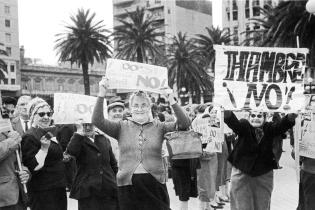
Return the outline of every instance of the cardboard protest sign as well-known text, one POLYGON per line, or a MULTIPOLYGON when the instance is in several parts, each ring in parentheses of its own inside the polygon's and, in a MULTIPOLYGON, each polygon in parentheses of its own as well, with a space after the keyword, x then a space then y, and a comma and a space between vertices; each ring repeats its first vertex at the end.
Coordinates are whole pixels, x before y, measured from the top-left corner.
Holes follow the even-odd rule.
POLYGON ((224 113, 221 107, 215 106, 210 106, 208 107, 207 107, 204 113, 198 116, 194 119, 192 123, 192 127, 194 131, 202 134, 201 139, 203 144, 207 143, 207 147, 205 150, 209 152, 222 152, 222 144, 224 141, 224 130, 223 113, 224 113))
POLYGON ((0 119, 0 133, 4 133, 12 130, 12 126, 10 120, 11 119, 0 119))
POLYGON ((215 73, 214 90, 214 101, 222 105, 229 110, 250 109, 255 110, 283 112, 301 110, 304 104, 304 94, 303 96, 304 86, 303 81, 308 50, 304 48, 267 48, 253 47, 225 46, 215 45, 214 48, 216 51, 215 73))
POLYGON ((302 113, 301 130, 301 136, 299 144, 299 153, 302 157, 303 156, 311 158, 315 158, 315 138, 314 140, 315 134, 315 106, 308 106, 304 113, 302 113))
POLYGON ((114 59, 108 59, 107 62, 106 72, 106 76, 109 80, 109 89, 122 89, 137 90, 141 90, 159 93, 161 88, 168 88, 168 76, 167 69, 164 67, 134 62, 122 60, 114 59))
MULTIPOLYGON (((87 123, 91 123, 91 119, 93 110, 96 102, 96 97, 84 95, 77 94, 63 93, 54 93, 54 114, 53 118, 55 124, 74 124, 79 122, 79 121, 87 123)), ((106 101, 104 101, 104 117, 107 117, 107 108, 106 101)))

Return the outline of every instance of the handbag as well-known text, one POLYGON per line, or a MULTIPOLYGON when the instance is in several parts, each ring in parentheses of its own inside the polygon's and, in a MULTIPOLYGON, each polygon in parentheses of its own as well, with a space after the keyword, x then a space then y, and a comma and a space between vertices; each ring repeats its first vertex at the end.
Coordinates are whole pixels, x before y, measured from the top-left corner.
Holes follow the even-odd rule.
POLYGON ((187 130, 189 131, 179 131, 169 132, 164 135, 165 139, 167 140, 166 143, 168 150, 171 159, 186 159, 199 158, 202 154, 202 143, 200 138, 201 134, 196 132, 192 130, 187 130))

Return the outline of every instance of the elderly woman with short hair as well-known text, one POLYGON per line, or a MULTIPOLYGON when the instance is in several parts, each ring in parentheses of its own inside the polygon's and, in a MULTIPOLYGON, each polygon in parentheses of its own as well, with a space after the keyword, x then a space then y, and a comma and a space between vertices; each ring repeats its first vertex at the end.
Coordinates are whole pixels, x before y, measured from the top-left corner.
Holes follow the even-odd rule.
POLYGON ((28 187, 30 198, 30 206, 32 210, 67 210, 67 205, 65 171, 64 163, 62 162, 63 158, 63 151, 61 146, 53 136, 54 130, 49 127, 51 123, 52 111, 47 102, 40 98, 35 98, 30 101, 28 110, 29 112, 31 127, 22 138, 22 156, 24 165, 28 167, 32 174, 32 178, 29 183, 28 187), (51 133, 48 132, 49 129, 51 133))
POLYGON ((119 170, 117 175, 118 195, 120 210, 169 210, 170 206, 169 197, 166 186, 166 168, 164 168, 162 158, 162 149, 163 137, 165 133, 176 129, 176 123, 181 130, 190 127, 190 120, 184 113, 171 94, 169 100, 177 118, 177 122, 173 122, 167 123, 154 120, 151 113, 151 107, 150 100, 145 92, 141 91, 135 92, 130 99, 130 105, 132 117, 118 122, 109 121, 103 117, 103 103, 108 83, 108 79, 103 79, 100 83, 100 88, 98 97, 92 117, 92 121, 98 128, 118 141, 120 154, 119 164, 119 170))

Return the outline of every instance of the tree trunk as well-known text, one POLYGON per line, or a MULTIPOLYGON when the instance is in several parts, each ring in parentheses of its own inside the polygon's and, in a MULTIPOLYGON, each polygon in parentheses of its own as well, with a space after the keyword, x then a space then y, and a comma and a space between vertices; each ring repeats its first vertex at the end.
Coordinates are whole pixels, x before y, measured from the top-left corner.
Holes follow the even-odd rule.
POLYGON ((83 63, 82 65, 83 75, 84 87, 85 95, 90 95, 90 84, 89 80, 88 67, 88 63, 83 63))
POLYGON ((137 51, 137 62, 143 63, 143 56, 140 48, 138 48, 137 51))

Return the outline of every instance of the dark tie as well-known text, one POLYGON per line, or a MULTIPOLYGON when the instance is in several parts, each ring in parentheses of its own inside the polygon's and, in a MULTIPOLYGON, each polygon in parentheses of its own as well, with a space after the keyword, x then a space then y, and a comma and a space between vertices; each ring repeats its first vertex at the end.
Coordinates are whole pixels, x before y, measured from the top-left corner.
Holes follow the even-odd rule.
POLYGON ((25 127, 25 132, 29 129, 28 126, 28 120, 26 120, 24 121, 25 127))

